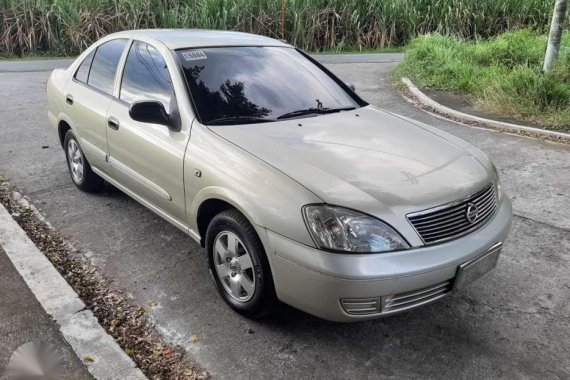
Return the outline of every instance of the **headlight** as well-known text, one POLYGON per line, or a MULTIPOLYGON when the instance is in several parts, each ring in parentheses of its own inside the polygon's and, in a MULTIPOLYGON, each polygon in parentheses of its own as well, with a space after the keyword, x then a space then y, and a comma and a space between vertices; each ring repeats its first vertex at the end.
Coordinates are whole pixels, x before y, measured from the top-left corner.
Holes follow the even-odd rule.
POLYGON ((495 188, 497 199, 497 204, 501 203, 503 193, 498 170, 497 169, 495 165, 491 162, 491 164, 493 175, 493 182, 495 186, 495 188))
POLYGON ((497 201, 498 205, 501 202, 503 194, 500 182, 499 173, 494 163, 490 160, 488 156, 479 149, 473 146, 470 146, 465 149, 469 153, 489 171, 492 177, 492 181, 495 187, 497 197, 497 201))
POLYGON ((497 204, 501 204, 500 203, 502 199, 503 193, 501 184, 499 179, 498 177, 495 185, 496 187, 497 200, 497 204))
POLYGON ((408 243, 392 228, 383 222, 367 215, 348 209, 324 205, 309 205, 302 208, 308 229, 314 241, 319 248, 350 252, 362 253, 385 252, 410 248, 408 243))

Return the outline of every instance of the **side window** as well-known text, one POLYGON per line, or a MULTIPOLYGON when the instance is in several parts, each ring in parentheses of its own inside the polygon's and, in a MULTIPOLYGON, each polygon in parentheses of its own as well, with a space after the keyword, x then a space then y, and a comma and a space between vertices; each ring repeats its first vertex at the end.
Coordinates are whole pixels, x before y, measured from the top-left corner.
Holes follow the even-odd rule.
POLYGON ((86 83, 87 83, 89 72, 95 51, 95 50, 88 55, 87 55, 77 70, 75 75, 75 79, 81 82, 86 83))
POLYGON ((124 69, 119 98, 130 104, 136 101, 145 100, 156 100, 162 102, 169 113, 171 100, 173 98, 174 92, 170 76, 165 62, 162 56, 156 49, 149 45, 135 40, 128 54, 124 69))
POLYGON ((104 43, 98 47, 95 53, 88 78, 87 84, 108 94, 112 94, 115 75, 121 55, 127 42, 127 39, 117 39, 104 43))

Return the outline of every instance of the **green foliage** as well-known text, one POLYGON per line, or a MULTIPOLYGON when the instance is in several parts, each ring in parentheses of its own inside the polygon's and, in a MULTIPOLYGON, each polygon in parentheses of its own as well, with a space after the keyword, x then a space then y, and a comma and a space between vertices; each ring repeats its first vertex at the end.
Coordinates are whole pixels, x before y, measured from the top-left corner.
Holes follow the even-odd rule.
MULTIPOLYGON (((513 28, 527 27, 544 33, 547 27, 553 4, 550 0, 311 0, 286 0, 286 40, 303 49, 317 51, 323 50, 371 49, 402 46, 414 37, 427 33, 458 36, 462 38, 485 38, 513 28)), ((101 36, 117 30, 147 28, 196 28, 237 30, 272 36, 278 36, 281 13, 281 0, 43 0, 0 0, 0 54, 8 55, 48 53, 70 55, 76 54, 101 36)))
POLYGON ((546 43, 546 36, 529 30, 521 30, 502 34, 487 40, 466 41, 459 38, 439 35, 427 35, 419 37, 410 43, 404 59, 396 71, 396 75, 410 77, 415 83, 423 87, 439 90, 463 93, 474 99, 479 107, 511 117, 519 118, 551 128, 570 129, 570 33, 564 33, 560 59, 548 74, 542 73, 542 65, 546 43))

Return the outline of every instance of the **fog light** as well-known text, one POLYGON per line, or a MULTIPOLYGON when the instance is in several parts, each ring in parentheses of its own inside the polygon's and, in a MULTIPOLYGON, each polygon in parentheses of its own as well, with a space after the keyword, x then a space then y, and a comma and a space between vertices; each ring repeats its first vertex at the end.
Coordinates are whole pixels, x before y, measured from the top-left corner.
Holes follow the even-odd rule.
POLYGON ((341 300, 341 304, 346 313, 353 315, 363 315, 376 314, 380 313, 381 309, 381 302, 380 298, 346 298, 341 300))

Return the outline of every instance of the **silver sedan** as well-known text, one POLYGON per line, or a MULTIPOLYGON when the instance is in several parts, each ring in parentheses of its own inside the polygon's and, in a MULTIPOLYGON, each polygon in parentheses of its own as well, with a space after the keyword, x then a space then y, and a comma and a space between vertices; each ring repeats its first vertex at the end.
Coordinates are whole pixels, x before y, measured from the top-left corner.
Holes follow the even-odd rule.
POLYGON ((222 298, 235 310, 249 317, 261 317, 275 308, 279 300, 317 316, 336 321, 353 321, 374 318, 408 310, 441 298, 468 285, 494 268, 512 221, 511 203, 502 191, 496 168, 482 151, 439 129, 370 106, 347 85, 303 52, 275 39, 234 32, 177 30, 125 31, 107 36, 88 48, 67 70, 55 70, 48 80, 49 120, 57 132, 66 155, 71 179, 81 190, 96 191, 106 180, 189 235, 206 249, 211 275, 222 298))

